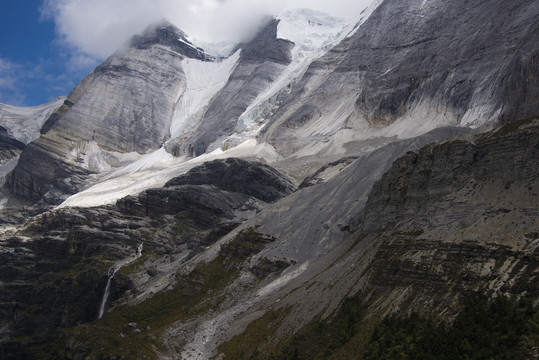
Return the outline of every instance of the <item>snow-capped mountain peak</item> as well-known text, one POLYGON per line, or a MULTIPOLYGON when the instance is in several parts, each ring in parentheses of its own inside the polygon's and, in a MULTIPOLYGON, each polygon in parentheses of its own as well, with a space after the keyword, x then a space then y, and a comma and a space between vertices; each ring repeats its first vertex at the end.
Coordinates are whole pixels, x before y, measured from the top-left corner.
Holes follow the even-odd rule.
POLYGON ((350 19, 335 17, 316 11, 308 9, 295 9, 285 11, 276 17, 279 22, 277 34, 278 38, 289 40, 295 44, 296 52, 298 53, 323 49, 328 46, 334 45, 343 29, 350 23, 350 19))

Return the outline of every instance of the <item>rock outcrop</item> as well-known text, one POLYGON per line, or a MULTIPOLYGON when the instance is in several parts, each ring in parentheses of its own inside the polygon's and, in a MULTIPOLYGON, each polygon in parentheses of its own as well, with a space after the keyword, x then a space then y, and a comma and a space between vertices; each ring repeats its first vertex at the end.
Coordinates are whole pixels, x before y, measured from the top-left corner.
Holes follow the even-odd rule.
MULTIPOLYGON (((19 157, 21 153, 25 147, 24 143, 10 136, 7 131, 4 127, 0 126, 0 188, 2 187, 5 181, 6 176, 16 165, 19 157)), ((1 196, 0 200, 5 202, 5 196, 1 196)))
POLYGON ((448 142, 435 147, 424 148, 417 152, 410 152, 396 161, 392 167, 373 188, 366 205, 360 226, 363 231, 373 231, 391 226, 415 216, 427 216, 427 214, 437 214, 428 219, 434 223, 443 224, 451 222, 457 222, 465 225, 479 221, 488 212, 512 212, 511 203, 503 204, 496 196, 505 197, 514 191, 524 198, 513 200, 522 201, 528 196, 534 196, 539 175, 538 140, 537 125, 521 131, 502 135, 505 128, 471 142, 448 142), (478 196, 486 196, 482 201, 490 200, 498 209, 477 211, 478 196), (452 204, 445 209, 431 207, 433 203, 442 203, 451 194, 452 204), (487 184, 494 183, 493 187, 503 188, 507 195, 488 193, 487 184), (454 218, 456 213, 460 214, 461 218, 454 218), (514 186, 520 190, 511 189, 514 186))
MULTIPOLYGON (((64 98, 57 98, 56 100, 40 106, 25 108, 0 104, 0 187, 3 187, 6 180, 6 176, 16 167, 20 155, 28 143, 38 138, 40 134, 40 129, 50 115, 64 103, 64 98)), ((1 204, 0 209, 6 205, 7 198, 2 188, 0 198, 1 204)), ((2 220, 5 220, 6 216, 2 216, 2 220)))
POLYGON ((212 185, 224 191, 241 193, 269 203, 274 202, 283 197, 290 194, 295 190, 296 186, 293 180, 284 174, 268 165, 256 162, 248 161, 236 158, 230 158, 225 160, 217 160, 210 162, 204 164, 191 170, 185 174, 170 180, 165 184, 165 188, 183 185, 212 185))
MULTIPOLYGON (((32 345, 46 343, 57 333, 51 329, 72 327, 95 320, 111 267, 117 268, 118 272, 112 281, 110 299, 106 306, 106 311, 116 301, 137 303, 151 296, 157 291, 177 287, 181 280, 175 272, 243 221, 253 216, 267 205, 266 201, 276 201, 295 190, 295 185, 287 176, 264 164, 236 159, 226 159, 207 163, 173 180, 165 188, 148 190, 135 197, 124 198, 114 206, 85 209, 63 209, 44 213, 31 219, 17 231, 2 233, 0 243, 0 284, 2 288, 0 303, 0 354, 7 359, 11 356, 31 356, 31 351, 16 339, 24 334, 32 345), (141 243, 144 255, 139 258, 135 256, 141 243)), ((237 263, 238 269, 246 258, 262 249, 271 239, 251 232, 222 253, 228 264, 237 263)), ((283 261, 274 262, 268 260, 255 270, 260 278, 292 265, 283 261)), ((194 292, 201 285, 194 282, 187 292, 194 292)))
MULTIPOLYGON (((290 332, 298 332, 304 339, 321 321, 327 324, 345 303, 351 302, 362 309, 359 318, 348 324, 350 333, 346 344, 332 346, 327 352, 335 357, 361 357, 362 348, 378 322, 388 314, 418 312, 443 322, 452 319, 468 295, 475 292, 538 298, 537 277, 539 253, 538 210, 539 184, 537 180, 539 119, 528 119, 476 137, 471 141, 455 140, 427 146, 400 157, 374 185, 363 210, 343 229, 342 241, 317 260, 310 256, 306 269, 263 301, 242 314, 231 327, 229 341, 219 348, 227 357, 263 359, 282 356, 281 347, 289 343, 290 332)), ((283 249, 284 243, 278 238, 265 249, 277 245, 283 249)), ((347 180, 352 183, 360 176, 356 173, 347 180)), ((320 243, 328 240, 324 237, 318 236, 320 243)), ((340 340, 332 336, 335 345, 340 340)), ((325 184, 311 186, 321 188, 325 184)))
POLYGON ((20 154, 24 148, 25 144, 18 140, 10 136, 9 136, 8 132, 6 128, 0 126, 0 161, 8 160, 20 154))

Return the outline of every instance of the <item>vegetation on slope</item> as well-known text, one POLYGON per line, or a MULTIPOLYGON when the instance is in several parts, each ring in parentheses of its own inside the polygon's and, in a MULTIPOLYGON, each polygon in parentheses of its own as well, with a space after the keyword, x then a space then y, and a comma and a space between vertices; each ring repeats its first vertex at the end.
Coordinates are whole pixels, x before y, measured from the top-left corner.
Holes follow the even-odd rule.
POLYGON ((367 307, 361 300, 362 295, 356 295, 345 300, 332 318, 323 320, 317 319, 306 326, 290 339, 280 343, 272 348, 260 348, 260 344, 264 344, 264 339, 270 339, 277 323, 286 315, 286 311, 269 311, 264 316, 250 324, 244 333, 235 337, 220 348, 227 358, 242 359, 296 360, 349 359, 381 360, 386 359, 416 359, 420 360, 451 359, 530 359, 537 355, 539 348, 539 311, 530 297, 522 298, 518 301, 501 295, 492 300, 484 295, 475 293, 464 300, 463 308, 451 324, 415 313, 409 314, 397 313, 381 321, 377 326, 373 326, 378 320, 365 316, 367 307))
POLYGON ((440 359, 530 359, 537 355, 539 348, 539 311, 529 298, 518 301, 501 296, 489 302, 485 296, 475 295, 468 298, 463 309, 452 324, 439 323, 434 320, 424 318, 415 313, 405 317, 397 315, 385 319, 376 329, 368 346, 364 360, 403 359, 440 359))

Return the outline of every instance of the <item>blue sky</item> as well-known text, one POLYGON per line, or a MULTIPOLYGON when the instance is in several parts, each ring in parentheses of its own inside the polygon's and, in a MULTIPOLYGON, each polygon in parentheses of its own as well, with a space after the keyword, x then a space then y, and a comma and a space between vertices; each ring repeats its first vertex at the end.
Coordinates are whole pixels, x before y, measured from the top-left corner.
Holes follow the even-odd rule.
POLYGON ((309 8, 337 16, 357 16, 372 0, 159 0, 2 0, 0 15, 0 103, 18 106, 36 106, 68 94, 77 83, 132 36, 142 31, 150 24, 165 18, 195 38, 210 42, 223 41, 238 41, 240 36, 244 36, 260 24, 259 18, 264 14, 277 14, 288 8, 309 8))
POLYGON ((71 66, 70 61, 70 52, 62 43, 56 40, 54 19, 43 20, 39 9, 42 4, 42 0, 2 0, 2 10, 0 14, 0 103, 21 106, 35 106, 53 100, 58 96, 67 94, 87 73, 91 71, 95 64, 86 64, 86 66, 71 66))

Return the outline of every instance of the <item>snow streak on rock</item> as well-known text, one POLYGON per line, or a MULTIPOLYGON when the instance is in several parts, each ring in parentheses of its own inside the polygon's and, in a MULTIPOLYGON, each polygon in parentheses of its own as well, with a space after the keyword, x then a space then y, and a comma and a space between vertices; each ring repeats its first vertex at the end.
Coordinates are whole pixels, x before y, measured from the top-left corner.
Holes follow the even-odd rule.
POLYGON ((240 52, 239 50, 228 58, 221 61, 210 62, 187 58, 182 62, 182 66, 186 79, 186 86, 185 91, 183 88, 175 107, 175 112, 170 127, 171 138, 179 137, 186 133, 199 122, 206 107, 214 96, 227 82, 239 58, 240 52))

